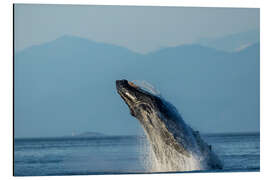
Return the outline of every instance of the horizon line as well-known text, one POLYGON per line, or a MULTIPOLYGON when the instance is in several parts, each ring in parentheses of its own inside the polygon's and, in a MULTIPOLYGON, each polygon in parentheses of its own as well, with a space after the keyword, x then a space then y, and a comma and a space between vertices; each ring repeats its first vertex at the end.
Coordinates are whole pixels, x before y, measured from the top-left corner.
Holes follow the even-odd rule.
MULTIPOLYGON (((13 136, 13 140, 17 139, 40 139, 51 138, 49 139, 56 138, 75 138, 73 139, 80 138, 91 138, 108 137, 116 137, 139 136, 146 136, 143 134, 129 134, 131 135, 125 134, 112 134, 108 135, 103 133, 101 133, 105 135, 98 136, 94 136, 84 137, 68 135, 50 136, 34 136, 30 137, 30 136, 21 137, 17 137, 13 136)), ((225 135, 230 134, 234 135, 249 134, 260 134, 260 131, 247 131, 245 132, 214 132, 202 133, 200 132, 201 135, 225 135)))

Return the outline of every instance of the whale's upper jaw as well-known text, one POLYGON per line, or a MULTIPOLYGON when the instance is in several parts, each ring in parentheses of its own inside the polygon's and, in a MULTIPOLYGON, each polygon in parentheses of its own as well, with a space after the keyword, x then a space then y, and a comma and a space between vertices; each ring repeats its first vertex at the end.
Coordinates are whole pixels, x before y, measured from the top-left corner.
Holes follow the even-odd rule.
POLYGON ((138 106, 142 104, 147 104, 152 106, 153 107, 158 100, 159 99, 155 96, 143 90, 139 87, 134 84, 133 83, 126 80, 118 80, 117 79, 116 84, 117 91, 122 98, 128 106, 130 110, 131 115, 136 117, 140 115, 137 111, 138 111, 138 106))

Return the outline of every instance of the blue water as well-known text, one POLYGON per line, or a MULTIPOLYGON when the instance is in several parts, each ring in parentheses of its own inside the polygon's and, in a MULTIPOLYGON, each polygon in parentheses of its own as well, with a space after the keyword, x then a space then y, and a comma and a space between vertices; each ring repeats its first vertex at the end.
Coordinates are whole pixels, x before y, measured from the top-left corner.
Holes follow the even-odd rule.
MULTIPOLYGON (((15 139, 14 144, 14 176, 30 176, 53 175, 74 175, 97 174, 139 173, 149 173, 142 159, 146 159, 147 153, 143 150, 144 138, 135 136, 111 136, 107 137, 87 138, 52 138, 20 139, 15 139)), ((211 135, 204 135, 203 137, 213 148, 223 162, 224 166, 224 171, 260 171, 260 134, 213 134, 211 135)))

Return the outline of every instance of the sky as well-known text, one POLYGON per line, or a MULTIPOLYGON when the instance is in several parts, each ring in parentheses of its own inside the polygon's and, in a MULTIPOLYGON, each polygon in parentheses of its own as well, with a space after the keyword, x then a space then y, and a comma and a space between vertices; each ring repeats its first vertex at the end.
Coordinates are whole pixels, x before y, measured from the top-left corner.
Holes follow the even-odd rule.
POLYGON ((198 39, 220 37, 246 31, 259 29, 259 9, 243 8, 203 8, 171 7, 154 7, 110 6, 91 6, 69 5, 35 5, 15 4, 15 51, 17 52, 33 45, 39 44, 53 40, 64 35, 74 35, 100 42, 104 42, 122 46, 139 53, 147 53, 168 46, 173 46, 191 43, 195 43, 198 39))
POLYGON ((165 47, 198 43, 203 38, 213 39, 239 33, 240 41, 244 32, 259 30, 259 9, 217 8, 151 7, 54 5, 32 5, 16 4, 14 20, 15 44, 15 137, 37 137, 69 135, 73 132, 95 131, 107 134, 119 135, 124 134, 136 134, 137 131, 141 131, 139 123, 130 116, 128 109, 115 90, 115 80, 125 78, 129 80, 145 80, 157 87, 166 98, 178 108, 186 121, 201 132, 244 132, 259 131, 259 58, 257 54, 258 50, 256 45, 245 53, 233 54, 195 46, 188 46, 183 49, 172 48, 168 51, 156 51, 165 47), (156 50, 153 54, 145 54, 156 50))

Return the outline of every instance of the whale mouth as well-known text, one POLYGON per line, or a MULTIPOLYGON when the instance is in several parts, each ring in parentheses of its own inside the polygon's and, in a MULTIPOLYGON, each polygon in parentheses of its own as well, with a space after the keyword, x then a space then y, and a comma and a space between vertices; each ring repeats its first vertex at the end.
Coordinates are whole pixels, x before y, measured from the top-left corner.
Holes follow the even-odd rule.
POLYGON ((136 85, 132 82, 131 82, 124 79, 122 80, 116 80, 116 88, 118 93, 128 106, 130 110, 131 115, 136 117, 137 113, 135 113, 137 110, 138 106, 142 104, 146 105, 153 105, 160 101, 159 97, 154 95, 147 91, 136 85))
POLYGON ((137 100, 140 96, 144 95, 145 96, 155 96, 146 90, 137 85, 130 81, 124 79, 122 80, 116 80, 116 86, 117 90, 120 95, 126 95, 130 97, 130 99, 132 95, 134 97, 131 99, 137 98, 137 100))
POLYGON ((133 116, 135 116, 134 107, 135 105, 138 101, 139 93, 143 93, 141 89, 133 83, 129 81, 125 80, 116 80, 116 85, 117 91, 118 93, 128 106, 130 110, 130 114, 133 116))
POLYGON ((141 88, 132 82, 128 81, 124 79, 122 80, 116 80, 116 86, 118 93, 123 93, 127 91, 141 90, 143 89, 139 89, 141 88))
POLYGON ((116 80, 116 86, 118 94, 126 101, 124 102, 127 102, 131 101, 129 102, 135 101, 136 97, 132 94, 130 94, 130 90, 131 92, 133 88, 137 88, 135 86, 131 85, 130 85, 129 81, 125 80, 116 80))
POLYGON ((129 107, 132 111, 132 109, 134 105, 140 103, 138 102, 152 101, 156 99, 157 97, 154 95, 141 88, 132 82, 131 82, 124 79, 122 80, 116 80, 116 88, 118 93, 126 103, 129 107))
POLYGON ((121 96, 122 98, 122 96, 126 97, 127 96, 128 98, 135 99, 135 97, 132 97, 135 95, 131 95, 129 92, 129 91, 133 91, 138 88, 140 88, 134 84, 133 83, 126 80, 116 80, 116 87, 118 92, 121 96))

